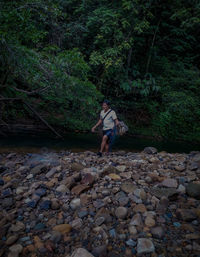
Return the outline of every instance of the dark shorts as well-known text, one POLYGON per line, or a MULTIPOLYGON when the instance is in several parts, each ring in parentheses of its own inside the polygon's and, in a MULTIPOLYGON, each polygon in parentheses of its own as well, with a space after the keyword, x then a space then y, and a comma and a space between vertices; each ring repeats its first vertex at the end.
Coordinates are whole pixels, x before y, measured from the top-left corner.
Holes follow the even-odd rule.
POLYGON ((109 141, 110 141, 112 137, 113 131, 114 130, 111 129, 107 130, 103 130, 103 136, 106 135, 107 136, 109 141))

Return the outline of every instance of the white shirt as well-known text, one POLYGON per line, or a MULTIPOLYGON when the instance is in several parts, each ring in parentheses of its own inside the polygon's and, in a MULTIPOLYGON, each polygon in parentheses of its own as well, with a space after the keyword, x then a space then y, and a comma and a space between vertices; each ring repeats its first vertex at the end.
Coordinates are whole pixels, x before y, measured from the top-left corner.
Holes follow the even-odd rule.
POLYGON ((110 109, 106 112, 105 113, 103 109, 100 114, 100 119, 104 120, 102 119, 105 117, 106 115, 106 117, 103 122, 103 130, 113 129, 113 128, 115 125, 114 120, 118 119, 117 118, 115 111, 113 110, 110 112, 111 109, 110 109), (110 113, 107 116, 107 114, 109 111, 110 113))

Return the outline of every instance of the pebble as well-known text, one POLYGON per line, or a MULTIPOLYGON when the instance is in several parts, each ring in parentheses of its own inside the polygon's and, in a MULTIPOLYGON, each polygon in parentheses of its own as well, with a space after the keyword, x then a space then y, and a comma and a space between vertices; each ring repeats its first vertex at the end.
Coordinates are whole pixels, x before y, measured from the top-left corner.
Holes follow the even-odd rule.
POLYGON ((115 210, 115 214, 117 218, 121 219, 125 219, 127 215, 128 211, 127 208, 123 207, 119 207, 115 210))
POLYGON ((0 251, 1 255, 10 257, 44 255, 54 255, 67 257, 76 256, 112 257, 117 256, 140 256, 163 257, 167 255, 181 256, 183 253, 192 256, 199 252, 199 221, 200 215, 199 194, 199 169, 200 153, 182 154, 172 154, 165 152, 159 152, 155 149, 147 148, 144 152, 138 153, 115 152, 99 159, 93 152, 73 153, 64 151, 55 153, 46 151, 40 154, 32 153, 27 155, 23 154, 14 154, 8 159, 3 153, 0 157, 2 170, 0 180, 1 194, 0 209, 0 236, 6 247, 0 251))

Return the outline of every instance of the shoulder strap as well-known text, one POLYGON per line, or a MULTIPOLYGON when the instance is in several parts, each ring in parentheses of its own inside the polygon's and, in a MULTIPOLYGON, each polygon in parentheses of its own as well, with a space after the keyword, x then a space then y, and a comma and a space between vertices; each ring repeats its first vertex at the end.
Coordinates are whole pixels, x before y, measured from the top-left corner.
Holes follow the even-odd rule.
POLYGON ((112 109, 104 116, 105 117, 101 120, 104 121, 107 116, 112 110, 112 109))

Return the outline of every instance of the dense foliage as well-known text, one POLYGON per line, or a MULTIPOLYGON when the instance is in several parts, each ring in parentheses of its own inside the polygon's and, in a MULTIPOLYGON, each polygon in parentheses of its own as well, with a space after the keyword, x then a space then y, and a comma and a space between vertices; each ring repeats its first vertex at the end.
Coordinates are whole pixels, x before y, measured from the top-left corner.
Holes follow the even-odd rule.
MULTIPOLYGON (((27 0, 9 1, 1 0, 0 5, 0 97, 21 97, 30 102, 52 124, 58 124, 70 129, 86 130, 96 121, 100 103, 103 98, 109 98, 113 103, 113 107, 119 112, 119 117, 125 119, 133 133, 137 133, 179 139, 196 140, 200 141, 200 72, 199 68, 200 56, 200 36, 199 32, 200 18, 200 3, 196 0, 169 0, 165 1, 157 0, 135 0, 103 1, 89 0, 80 1, 74 0, 59 0, 35 1, 27 0)), ((16 121, 23 112, 12 112, 17 106, 13 106, 9 111, 14 113, 16 121)))

